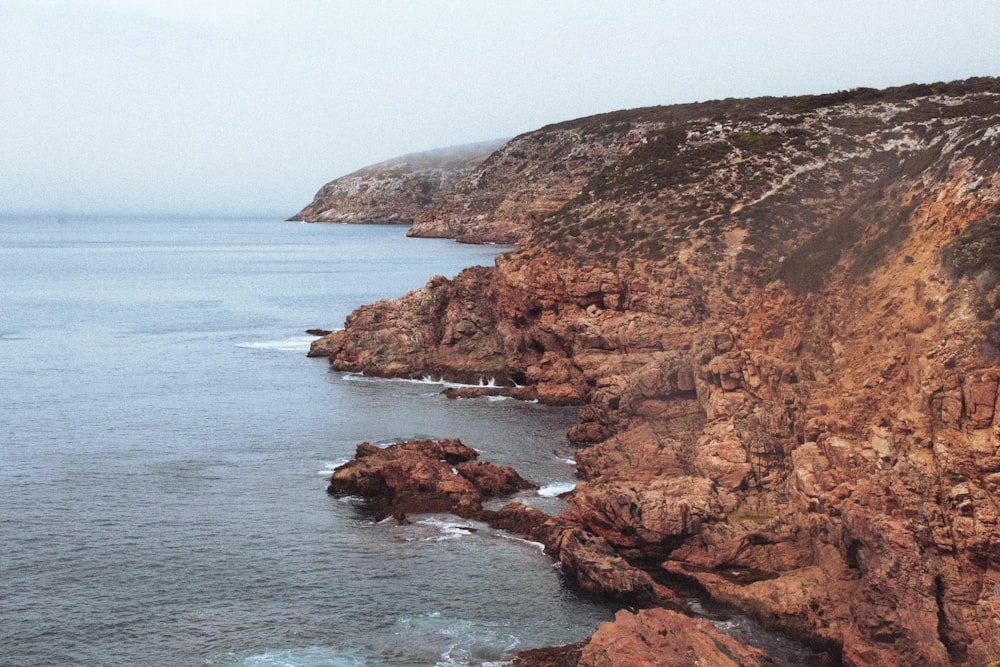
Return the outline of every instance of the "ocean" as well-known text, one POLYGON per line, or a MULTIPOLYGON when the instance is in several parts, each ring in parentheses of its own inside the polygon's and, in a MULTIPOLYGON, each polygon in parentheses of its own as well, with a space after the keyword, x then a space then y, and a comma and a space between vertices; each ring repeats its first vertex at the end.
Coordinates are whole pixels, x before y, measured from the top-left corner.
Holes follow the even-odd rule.
POLYGON ((337 328, 354 307, 420 287, 434 274, 453 276, 466 265, 490 264, 503 247, 460 245, 447 240, 407 239, 403 227, 296 224, 273 219, 0 218, 0 665, 111 665, 372 666, 496 664, 519 650, 582 640, 613 614, 614 606, 577 594, 537 544, 447 515, 418 517, 412 525, 378 524, 359 502, 325 494, 327 476, 363 441, 384 443, 413 438, 459 437, 485 460, 508 465, 554 493, 524 492, 519 499, 557 513, 561 502, 552 494, 573 484, 572 450, 563 437, 575 411, 510 400, 447 400, 435 383, 376 380, 331 371, 324 359, 308 359, 307 327, 337 328))

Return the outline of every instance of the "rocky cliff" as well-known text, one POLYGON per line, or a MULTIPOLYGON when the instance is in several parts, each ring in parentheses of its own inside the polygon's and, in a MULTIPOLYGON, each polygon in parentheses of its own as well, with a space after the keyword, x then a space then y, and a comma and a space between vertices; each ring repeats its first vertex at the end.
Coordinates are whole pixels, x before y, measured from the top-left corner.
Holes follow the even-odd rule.
MULTIPOLYGON (((589 168, 563 170, 566 150, 546 151, 551 128, 517 138, 490 159, 521 153, 535 157, 499 191, 540 195, 520 245, 489 268, 470 268, 451 281, 438 277, 400 300, 363 307, 349 317, 344 329, 316 342, 312 354, 327 355, 335 368, 384 376, 438 375, 461 381, 495 378, 547 403, 580 404, 580 422, 571 429, 581 482, 563 514, 548 524, 546 546, 582 587, 646 606, 671 606, 670 586, 694 586, 826 651, 845 664, 981 665, 1000 658, 1000 420, 996 415, 1000 365, 1000 80, 978 80, 797 98, 730 101, 622 112, 575 122, 591 129, 575 138, 589 168)), ((657 615, 628 617, 632 634, 657 615)))
POLYGON ((410 236, 455 238, 462 242, 480 243, 484 242, 513 243, 522 240, 532 226, 557 211, 577 194, 591 178, 664 130, 691 119, 725 113, 748 113, 767 106, 771 100, 755 99, 637 109, 583 118, 552 125, 518 136, 500 148, 458 182, 452 192, 420 213, 410 231, 410 236))
POLYGON ((557 210, 576 194, 584 183, 607 165, 614 163, 632 145, 641 142, 646 126, 640 123, 598 121, 591 123, 585 120, 551 126, 517 137, 503 146, 456 184, 454 190, 439 203, 424 210, 416 219, 409 232, 410 236, 455 238, 464 242, 485 242, 514 243, 523 238, 529 228, 557 210))
POLYGON ((467 174, 480 165, 502 142, 496 141, 449 148, 407 155, 367 167, 329 182, 318 191, 312 203, 289 219, 295 221, 382 224, 411 224, 421 212, 441 202, 467 174))

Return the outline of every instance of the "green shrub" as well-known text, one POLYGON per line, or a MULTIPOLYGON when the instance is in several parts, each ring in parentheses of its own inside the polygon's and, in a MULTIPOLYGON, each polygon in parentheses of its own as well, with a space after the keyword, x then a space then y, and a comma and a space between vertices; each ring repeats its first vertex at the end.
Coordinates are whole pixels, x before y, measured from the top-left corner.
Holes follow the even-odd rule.
POLYGON ((732 135, 731 139, 734 145, 738 148, 745 151, 761 153, 770 151, 778 148, 783 144, 780 136, 771 133, 749 132, 737 132, 732 135))

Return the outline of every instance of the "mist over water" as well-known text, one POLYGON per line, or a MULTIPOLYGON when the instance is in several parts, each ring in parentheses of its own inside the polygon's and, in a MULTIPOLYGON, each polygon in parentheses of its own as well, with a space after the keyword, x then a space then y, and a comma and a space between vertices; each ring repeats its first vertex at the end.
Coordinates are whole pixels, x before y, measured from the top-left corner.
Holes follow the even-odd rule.
MULTIPOLYGON (((553 490, 573 482, 572 452, 563 436, 575 412, 508 400, 447 400, 434 384, 372 380, 329 371, 325 360, 306 359, 306 327, 338 328, 353 307, 422 286, 433 273, 452 276, 468 264, 487 263, 504 248, 465 246, 446 241, 405 239, 404 228, 304 225, 267 220, 38 219, 0 219, 0 504, 0 664, 315 665, 478 665, 498 661, 515 650, 576 641, 588 635, 614 610, 571 591, 538 545, 450 516, 421 517, 411 525, 377 524, 358 502, 325 495, 326 476, 363 441, 382 443, 413 437, 460 437, 488 460, 515 466, 524 476, 553 490)), ((555 512, 560 499, 529 492, 520 499, 555 512)))

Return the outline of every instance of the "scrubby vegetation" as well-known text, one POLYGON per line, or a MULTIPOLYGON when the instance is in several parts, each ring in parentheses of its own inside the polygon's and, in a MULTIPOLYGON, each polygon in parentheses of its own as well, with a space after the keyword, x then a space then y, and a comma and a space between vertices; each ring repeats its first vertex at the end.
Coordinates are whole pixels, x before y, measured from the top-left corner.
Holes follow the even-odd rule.
MULTIPOLYGON (((900 253, 912 234, 913 215, 922 198, 910 194, 925 182, 945 179, 958 160, 971 159, 981 173, 1000 170, 1000 151, 995 150, 1000 114, 1000 79, 974 79, 962 82, 914 85, 884 90, 859 89, 823 95, 781 99, 726 100, 674 106, 629 110, 561 123, 539 132, 571 130, 582 134, 611 132, 632 145, 622 157, 594 174, 571 200, 533 227, 518 253, 523 257, 547 253, 574 263, 611 266, 642 261, 668 265, 687 247, 704 267, 719 267, 728 262, 736 277, 758 286, 778 279, 799 295, 821 290, 835 271, 845 271, 862 281, 889 260, 904 260, 900 253)), ((941 255, 959 274, 972 277, 989 268, 1000 276, 1000 210, 994 210, 989 218, 973 226, 941 255)))
POLYGON ((1000 273, 1000 203, 993 208, 988 216, 967 228, 962 234, 943 249, 944 258, 948 265, 963 276, 971 277, 988 268, 1000 273))

